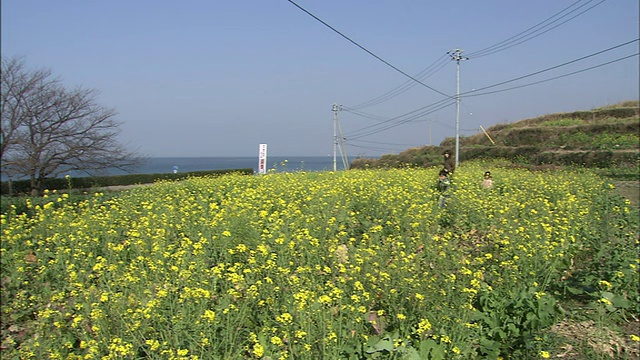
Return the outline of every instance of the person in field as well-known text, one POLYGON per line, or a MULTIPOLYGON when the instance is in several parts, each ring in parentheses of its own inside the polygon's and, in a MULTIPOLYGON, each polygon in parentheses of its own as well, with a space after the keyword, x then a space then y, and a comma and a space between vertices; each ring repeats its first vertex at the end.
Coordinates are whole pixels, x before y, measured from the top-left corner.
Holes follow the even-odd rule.
POLYGON ((487 189, 491 189, 493 186, 493 180, 490 171, 486 171, 484 174, 483 180, 481 184, 482 188, 487 189))
POLYGON ((439 201, 439 205, 442 209, 446 206, 445 202, 447 197, 449 196, 449 190, 451 186, 451 181, 449 178, 449 173, 446 169, 442 169, 439 174, 437 185, 439 191, 440 191, 439 201))
POLYGON ((452 152, 450 150, 446 150, 443 152, 444 160, 444 168, 448 173, 448 175, 452 175, 455 169, 455 160, 452 156, 452 152))

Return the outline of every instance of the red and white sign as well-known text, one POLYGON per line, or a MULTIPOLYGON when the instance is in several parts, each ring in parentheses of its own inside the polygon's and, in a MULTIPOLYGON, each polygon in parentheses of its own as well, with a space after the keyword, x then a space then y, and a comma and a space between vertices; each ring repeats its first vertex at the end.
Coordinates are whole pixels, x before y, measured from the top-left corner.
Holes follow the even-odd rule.
POLYGON ((266 174, 267 154, 267 144, 260 144, 259 149, 259 158, 258 173, 261 174, 266 174))

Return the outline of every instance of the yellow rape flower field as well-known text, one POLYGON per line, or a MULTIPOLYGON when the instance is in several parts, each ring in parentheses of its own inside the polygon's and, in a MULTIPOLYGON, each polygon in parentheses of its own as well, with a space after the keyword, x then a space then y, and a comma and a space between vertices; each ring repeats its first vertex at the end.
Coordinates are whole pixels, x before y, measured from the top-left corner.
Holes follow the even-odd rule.
MULTIPOLYGON (((31 205, 29 214, 17 214, 15 209, 2 215, 1 270, 2 359, 537 359, 569 355, 581 346, 579 335, 559 331, 591 320, 591 329, 613 329, 639 317, 638 272, 638 213, 607 181, 585 170, 533 172, 496 163, 470 162, 457 169, 444 207, 439 206, 436 168, 269 174, 261 176, 230 175, 216 178, 197 178, 136 188, 111 197, 99 194, 81 201, 55 195, 44 205, 31 205), (487 169, 494 175, 493 189, 483 189, 480 184, 487 169)), ((617 331, 620 346, 606 352, 595 348, 581 355, 593 358, 637 358, 640 336, 617 331)))

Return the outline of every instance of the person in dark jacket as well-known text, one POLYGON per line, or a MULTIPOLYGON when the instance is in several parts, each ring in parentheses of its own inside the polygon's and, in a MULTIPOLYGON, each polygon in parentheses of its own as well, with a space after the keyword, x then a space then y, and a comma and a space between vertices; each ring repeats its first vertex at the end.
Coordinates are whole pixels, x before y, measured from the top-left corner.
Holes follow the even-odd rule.
POLYGON ((450 150, 446 150, 443 152, 444 160, 444 170, 446 170, 449 174, 449 175, 453 174, 453 173, 455 169, 455 160, 452 156, 452 152, 450 150))

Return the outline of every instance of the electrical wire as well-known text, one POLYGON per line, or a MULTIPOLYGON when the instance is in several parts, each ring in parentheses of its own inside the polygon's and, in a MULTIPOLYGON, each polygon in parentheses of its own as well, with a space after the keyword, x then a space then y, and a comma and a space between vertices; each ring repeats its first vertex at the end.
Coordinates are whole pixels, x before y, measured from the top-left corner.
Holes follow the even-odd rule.
MULTIPOLYGON (((348 140, 352 141, 375 134, 413 121, 420 117, 440 110, 453 105, 456 98, 427 85, 416 78, 422 76, 422 80, 428 75, 421 75, 411 76, 396 67, 356 42, 291 0, 286 0, 293 5, 359 48, 391 68, 400 73, 415 83, 407 82, 380 96, 351 108, 345 108, 348 112, 383 122, 354 131, 354 135, 348 140), (358 112, 356 108, 362 108, 372 106, 398 95, 412 87, 419 84, 448 98, 391 119, 385 120, 378 116, 358 112), (452 98, 454 102, 446 102, 452 98)), ((602 0, 594 5, 566 20, 540 33, 535 33, 551 25, 592 2, 591 0, 554 20, 529 34, 525 34, 566 11, 581 1, 579 0, 542 22, 512 37, 490 47, 468 54, 468 56, 478 57, 485 56, 504 50, 530 40, 547 32, 581 15, 607 0, 602 0)), ((469 92, 458 94, 466 97, 483 95, 515 89, 540 83, 586 71, 629 58, 639 54, 628 56, 595 66, 541 81, 505 89, 482 93, 477 92, 519 80, 561 67, 617 48, 639 40, 637 39, 632 41, 543 70, 496 84, 473 90, 469 92)), ((440 70, 447 63, 443 63, 436 71, 440 70)), ((430 67, 442 60, 438 59, 430 67)))
POLYGON ((349 147, 362 149, 374 151, 387 151, 398 152, 406 150, 406 148, 390 148, 382 147, 364 146, 360 145, 350 144, 344 144, 349 147))
POLYGON ((353 114, 380 122, 388 120, 388 118, 385 118, 377 115, 369 114, 349 108, 350 107, 340 106, 340 109, 353 114))
POLYGON ((400 146, 412 146, 409 144, 392 143, 380 142, 363 140, 352 140, 352 141, 360 143, 366 143, 383 145, 400 146))
MULTIPOLYGON (((408 113, 391 119, 384 120, 385 125, 381 127, 376 128, 376 125, 368 126, 355 131, 349 134, 350 135, 349 140, 354 140, 396 127, 411 122, 422 122, 427 120, 416 120, 421 118, 425 115, 427 115, 454 104, 455 103, 444 104, 439 102, 417 110, 425 110, 419 113, 403 119, 402 117, 412 113, 408 113), (424 109, 436 105, 440 106, 426 110, 424 109), (368 129, 372 129, 363 133, 362 132, 368 129)), ((453 126, 445 124, 435 120, 430 120, 442 126, 449 128, 454 128, 453 126)), ((479 130, 475 128, 473 129, 459 129, 462 131, 475 131, 479 130)))
MULTIPOLYGON (((588 71, 614 63, 634 57, 639 56, 640 52, 613 60, 576 71, 554 77, 526 84, 505 89, 498 90, 475 94, 467 95, 464 97, 470 97, 487 95, 516 89, 534 85, 550 81, 569 76, 588 71)), ((366 136, 368 136, 387 129, 382 129, 379 131, 375 132, 351 139, 344 139, 348 141, 364 141, 362 140, 356 140, 366 136)), ((453 128, 455 127, 437 121, 433 121, 438 124, 449 128, 453 128)), ((481 129, 459 129, 462 131, 477 131, 481 129)), ((372 150, 393 150, 395 149, 369 148, 372 150)), ((405 121, 397 124, 393 127, 407 123, 405 121)), ((347 143, 347 146, 353 146, 357 147, 359 146, 347 143)))
POLYGON ((581 15, 599 5, 607 0, 602 0, 594 5, 566 20, 542 32, 535 34, 539 31, 551 25, 592 2, 595 0, 590 0, 565 14, 534 31, 529 33, 526 33, 549 21, 582 1, 583 0, 578 0, 564 9, 541 22, 509 38, 491 46, 474 52, 468 53, 467 56, 477 58, 493 54, 507 49, 533 39, 566 23, 581 15))
MULTIPOLYGON (((455 129, 455 127, 454 125, 450 125, 434 120, 433 122, 447 128, 451 129, 455 129)), ((480 129, 478 128, 469 129, 467 128, 465 129, 461 128, 458 130, 463 131, 471 132, 473 131, 477 131, 480 129)))
POLYGON ((638 41, 640 38, 639 38, 596 52, 561 64, 542 70, 512 79, 488 86, 487 86, 470 91, 461 93, 458 95, 463 96, 467 96, 469 94, 495 87, 519 80, 539 74, 545 72, 565 66, 591 57, 625 46, 638 41))
MULTIPOLYGON (((607 0, 601 0, 601 1, 574 16, 541 33, 535 34, 537 32, 551 25, 594 1, 590 0, 538 29, 530 33, 528 32, 548 22, 584 0, 578 0, 545 20, 513 36, 494 45, 469 54, 468 55, 476 58, 493 54, 504 50, 530 40, 543 34, 573 19, 607 0)), ((414 87, 417 83, 408 80, 390 91, 377 97, 357 105, 351 107, 351 110, 355 110, 373 106, 388 100, 414 87)), ((449 63, 446 59, 446 55, 443 55, 428 67, 419 73, 415 77, 422 80, 435 73, 441 69, 449 63), (437 68, 423 75, 429 68, 438 66, 437 68)))
POLYGON ((423 86, 437 93, 449 98, 455 98, 436 89, 430 86, 425 84, 419 80, 413 77, 372 52, 350 38, 339 31, 333 27, 310 12, 291 0, 286 0, 290 3, 296 7, 324 25, 348 41, 394 70, 400 73, 406 77, 423 86))
MULTIPOLYGON (((407 80, 402 84, 387 92, 377 97, 351 107, 354 109, 360 109, 370 107, 388 100, 399 95, 416 86, 417 84, 411 80, 407 80)), ((421 81, 436 73, 449 63, 446 55, 443 55, 415 76, 417 78, 421 81)))
POLYGON ((389 125, 405 120, 403 118, 411 115, 411 119, 425 112, 429 111, 431 107, 435 107, 441 105, 449 99, 445 99, 420 108, 409 112, 386 120, 380 123, 363 127, 348 134, 350 136, 356 136, 363 132, 368 132, 376 129, 381 127, 385 127, 389 125))
POLYGON ((470 97, 486 95, 501 92, 507 91, 538 84, 565 77, 587 71, 604 66, 627 59, 636 56, 640 55, 640 53, 637 53, 623 57, 607 62, 583 69, 569 73, 561 75, 547 79, 509 88, 481 93, 477 94, 465 95, 465 97, 470 97))
POLYGON ((355 132, 348 134, 347 140, 356 140, 382 132, 413 121, 426 115, 431 114, 455 104, 457 101, 446 101, 450 99, 445 99, 437 103, 433 104, 400 116, 389 120, 383 124, 382 123, 375 127, 370 126, 355 131, 355 132), (402 116, 407 116, 405 115, 413 113, 426 108, 431 108, 423 111, 406 118, 402 119, 402 116))
MULTIPOLYGON (((390 123, 394 121, 401 120, 403 117, 411 115, 417 113, 421 111, 429 111, 431 107, 435 107, 452 100, 448 99, 443 99, 438 101, 420 108, 411 111, 401 115, 391 118, 387 119, 381 123, 367 126, 357 130, 353 132, 356 133, 365 130, 377 127, 386 123, 390 123)), ((452 102, 455 103, 455 100, 452 102)))
MULTIPOLYGON (((574 9, 566 13, 565 12, 584 0, 578 0, 545 20, 513 36, 494 45, 478 51, 470 53, 469 56, 480 57, 490 55, 507 49, 537 37, 581 15, 607 0, 602 0, 594 5, 553 27, 541 33, 535 34, 535 33, 577 11, 595 0, 590 0, 574 9), (529 33, 528 32, 535 29, 544 24, 541 28, 529 33), (552 21, 551 20, 562 14, 563 15, 552 21)), ((406 82, 387 92, 377 97, 352 107, 347 111, 355 112, 355 110, 373 106, 388 100, 414 87, 417 83, 407 80, 406 82)), ((435 73, 441 69, 449 63, 446 59, 446 55, 443 55, 428 67, 416 75, 415 77, 422 80, 435 73), (428 72, 426 72, 433 67, 434 69, 428 72)), ((360 115, 373 119, 380 118, 373 115, 360 115)))
MULTIPOLYGON (((450 99, 443 99, 407 113, 387 120, 381 123, 368 126, 357 130, 349 134, 348 141, 356 140, 382 132, 390 129, 413 121, 423 116, 440 110, 450 106, 456 103, 456 101, 451 102, 450 99)), ((610 51, 640 40, 639 38, 591 54, 574 60, 539 71, 495 84, 460 94, 461 97, 468 97, 486 95, 494 93, 506 91, 533 85, 572 75, 590 70, 630 58, 639 54, 630 55, 584 69, 543 80, 506 89, 499 90, 481 93, 479 91, 488 89, 532 76, 564 66, 610 51)), ((450 126, 437 121, 433 121, 443 126, 450 126)), ((466 129, 466 131, 475 131, 478 129, 466 129)))

